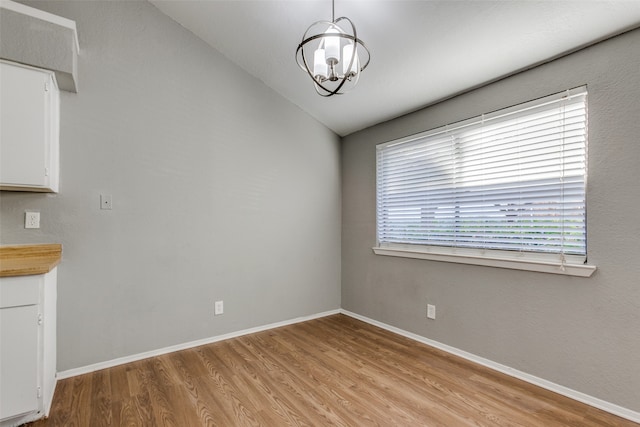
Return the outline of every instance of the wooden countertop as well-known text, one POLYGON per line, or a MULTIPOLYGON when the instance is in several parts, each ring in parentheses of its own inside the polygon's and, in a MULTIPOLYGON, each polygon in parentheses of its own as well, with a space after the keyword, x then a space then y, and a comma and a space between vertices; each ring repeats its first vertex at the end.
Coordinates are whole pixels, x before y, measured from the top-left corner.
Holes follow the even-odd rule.
POLYGON ((0 246, 0 277, 31 275, 43 274, 47 273, 57 266, 61 260, 62 248, 62 244, 27 244, 25 245, 4 245, 0 246))

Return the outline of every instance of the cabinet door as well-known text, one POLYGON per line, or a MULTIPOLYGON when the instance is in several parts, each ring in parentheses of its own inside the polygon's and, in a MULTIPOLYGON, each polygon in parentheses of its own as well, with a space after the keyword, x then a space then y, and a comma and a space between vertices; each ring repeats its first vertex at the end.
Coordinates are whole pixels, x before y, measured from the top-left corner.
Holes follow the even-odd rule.
POLYGON ((51 78, 49 73, 7 63, 0 63, 0 184, 10 186, 26 186, 43 187, 47 186, 48 164, 48 146, 50 142, 51 129, 50 118, 51 92, 54 88, 49 82, 51 78))
POLYGON ((38 399, 37 395, 38 331, 37 318, 38 314, 37 305, 28 305, 0 309, 0 420, 38 410, 38 399))

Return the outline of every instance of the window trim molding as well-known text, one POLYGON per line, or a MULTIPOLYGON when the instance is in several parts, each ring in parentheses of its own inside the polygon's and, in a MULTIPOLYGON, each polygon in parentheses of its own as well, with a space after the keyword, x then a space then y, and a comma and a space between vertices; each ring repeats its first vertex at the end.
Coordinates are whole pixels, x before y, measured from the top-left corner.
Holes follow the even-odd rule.
POLYGON ((570 259, 564 262, 558 260, 532 259, 528 253, 526 259, 524 253, 518 252, 508 254, 501 252, 500 256, 494 255, 492 250, 460 250, 463 248, 448 248, 411 245, 387 245, 373 247, 374 254, 378 255, 447 262, 519 270, 556 274, 580 277, 589 277, 596 271, 596 266, 576 263, 570 259))

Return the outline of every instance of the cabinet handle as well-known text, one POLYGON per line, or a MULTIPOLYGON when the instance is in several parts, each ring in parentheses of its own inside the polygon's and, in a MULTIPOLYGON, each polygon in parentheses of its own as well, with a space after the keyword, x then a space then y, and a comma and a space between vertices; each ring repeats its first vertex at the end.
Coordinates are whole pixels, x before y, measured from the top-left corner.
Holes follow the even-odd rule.
POLYGON ((38 314, 37 323, 38 325, 42 325, 43 321, 43 317, 41 313, 38 314))

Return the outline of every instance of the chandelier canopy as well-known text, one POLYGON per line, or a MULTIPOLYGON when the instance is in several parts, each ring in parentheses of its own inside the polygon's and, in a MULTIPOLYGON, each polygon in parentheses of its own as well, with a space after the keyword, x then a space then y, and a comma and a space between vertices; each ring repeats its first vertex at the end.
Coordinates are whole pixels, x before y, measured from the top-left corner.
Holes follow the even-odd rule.
POLYGON ((327 97, 338 94, 342 94, 352 89, 357 84, 361 72, 368 66, 370 59, 370 54, 363 41, 358 38, 355 26, 349 18, 343 17, 335 19, 334 0, 332 0, 332 21, 318 21, 309 26, 296 50, 296 60, 301 69, 307 73, 313 81, 316 92, 320 95, 327 97))

